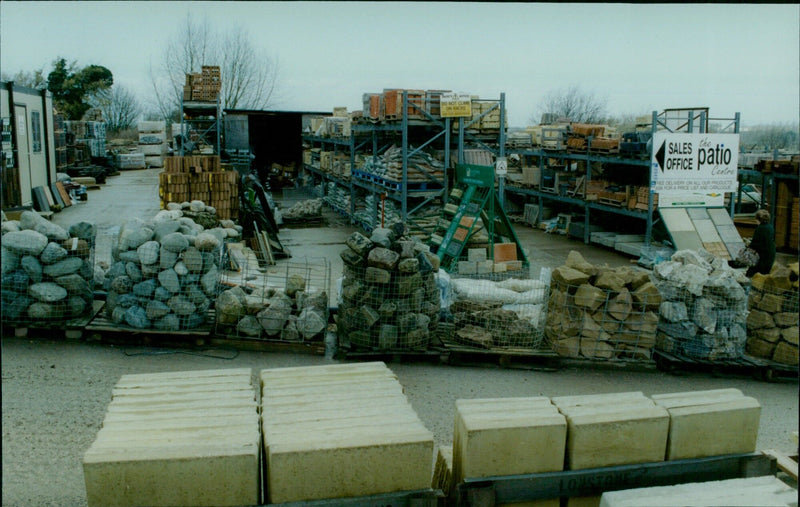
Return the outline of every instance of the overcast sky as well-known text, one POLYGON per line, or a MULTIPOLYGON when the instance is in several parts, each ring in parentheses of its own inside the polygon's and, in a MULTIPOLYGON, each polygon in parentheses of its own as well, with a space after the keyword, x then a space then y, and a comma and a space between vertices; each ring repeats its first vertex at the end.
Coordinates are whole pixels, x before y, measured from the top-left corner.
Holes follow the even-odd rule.
POLYGON ((6 74, 43 68, 49 73, 53 59, 60 56, 82 65, 97 64, 110 68, 116 81, 134 91, 143 102, 153 101, 148 71, 163 60, 165 43, 176 34, 188 11, 200 18, 206 16, 217 31, 238 28, 248 33, 254 45, 279 59, 279 93, 275 109, 327 111, 338 105, 361 110, 361 94, 389 88, 450 89, 496 99, 505 91, 510 126, 526 126, 541 109, 539 105, 547 92, 575 85, 606 99, 609 114, 643 114, 666 108, 709 106, 712 118, 729 118, 741 111, 743 125, 778 122, 797 122, 800 115, 800 8, 796 5, 750 5, 676 4, 654 5, 615 4, 312 2, 0 2, 0 7, 0 70, 6 74))

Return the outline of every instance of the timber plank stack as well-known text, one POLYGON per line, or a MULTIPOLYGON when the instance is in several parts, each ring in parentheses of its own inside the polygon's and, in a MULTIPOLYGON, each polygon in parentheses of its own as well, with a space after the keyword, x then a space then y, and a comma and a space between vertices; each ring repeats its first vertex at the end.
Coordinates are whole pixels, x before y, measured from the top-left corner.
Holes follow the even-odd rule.
POLYGON ((186 156, 184 157, 168 157, 165 161, 165 171, 159 175, 160 186, 159 191, 162 209, 166 209, 167 203, 200 200, 215 208, 220 219, 238 219, 239 199, 238 171, 222 171, 219 156, 186 156))
POLYGON ((260 442, 258 406, 250 368, 195 371, 123 375, 112 392, 112 399, 97 438, 83 457, 83 466, 89 507, 112 505, 187 506, 218 506, 255 505, 260 503, 260 442))
POLYGON ((261 370, 262 406, 262 432, 267 464, 265 481, 268 503, 294 502, 366 496, 375 494, 426 489, 431 485, 434 446, 432 433, 423 425, 403 393, 403 389, 396 377, 382 362, 363 363, 261 370))

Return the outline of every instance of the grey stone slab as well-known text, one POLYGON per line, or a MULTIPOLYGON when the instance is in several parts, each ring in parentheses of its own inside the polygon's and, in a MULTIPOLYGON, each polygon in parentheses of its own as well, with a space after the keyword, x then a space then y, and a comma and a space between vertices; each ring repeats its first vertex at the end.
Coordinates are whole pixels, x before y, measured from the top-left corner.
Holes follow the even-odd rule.
POLYGON ((685 208, 667 208, 665 209, 660 209, 659 212, 666 227, 671 232, 677 232, 694 231, 694 226, 685 208))
POLYGON ((710 218, 708 212, 706 208, 687 208, 687 212, 689 216, 692 220, 697 220, 708 219, 710 218))
POLYGON ((708 213, 713 222, 718 225, 724 225, 733 224, 732 220, 727 209, 723 208, 708 208, 708 213))
POLYGON ((702 240, 695 230, 690 231, 672 232, 671 234, 676 250, 682 250, 686 249, 693 250, 697 250, 703 247, 702 240))
POLYGON ((694 222, 696 231, 705 243, 721 242, 721 240, 714 223, 709 219, 697 219, 692 221, 694 222))
POLYGON ((730 242, 741 242, 741 237, 738 231, 734 225, 717 225, 717 231, 722 241, 727 243, 730 242))
POLYGON ((628 243, 643 242, 645 238, 643 235, 630 235, 618 234, 614 239, 614 245, 621 243, 628 243))
POLYGON ((735 258, 744 246, 744 244, 741 240, 737 242, 725 242, 726 247, 732 258, 735 258))
POLYGON ((637 257, 641 256, 641 251, 645 246, 645 242, 628 242, 624 243, 615 243, 615 250, 625 253, 632 256, 637 257))
POLYGON ((592 243, 604 245, 613 247, 613 238, 617 235, 613 232, 592 232, 590 235, 590 242, 592 243))

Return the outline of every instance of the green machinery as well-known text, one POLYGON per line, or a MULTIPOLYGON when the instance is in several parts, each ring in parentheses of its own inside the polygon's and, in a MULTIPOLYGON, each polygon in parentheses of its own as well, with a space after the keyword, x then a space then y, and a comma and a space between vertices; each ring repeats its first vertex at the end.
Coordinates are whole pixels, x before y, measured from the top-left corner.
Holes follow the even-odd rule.
POLYGON ((477 248, 487 246, 487 259, 495 260, 495 244, 507 244, 513 242, 516 246, 516 260, 522 262, 522 268, 527 269, 529 265, 528 259, 500 202, 495 188, 494 167, 464 164, 457 164, 456 169, 456 183, 450 193, 429 242, 432 250, 440 259, 442 268, 449 273, 457 271, 458 261, 467 259, 466 247, 468 243, 477 248), (476 241, 482 231, 486 232, 485 241, 481 240, 476 241))

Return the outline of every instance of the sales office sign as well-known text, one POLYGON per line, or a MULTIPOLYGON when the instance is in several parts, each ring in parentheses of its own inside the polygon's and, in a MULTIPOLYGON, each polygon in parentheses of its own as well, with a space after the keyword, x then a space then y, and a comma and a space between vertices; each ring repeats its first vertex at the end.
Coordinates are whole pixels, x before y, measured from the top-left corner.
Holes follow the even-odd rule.
POLYGON ((664 207, 691 206, 724 206, 724 193, 737 191, 737 183, 739 134, 699 133, 680 133, 656 132, 653 138, 653 149, 651 163, 651 183, 653 191, 659 194, 659 206, 664 207))

